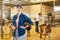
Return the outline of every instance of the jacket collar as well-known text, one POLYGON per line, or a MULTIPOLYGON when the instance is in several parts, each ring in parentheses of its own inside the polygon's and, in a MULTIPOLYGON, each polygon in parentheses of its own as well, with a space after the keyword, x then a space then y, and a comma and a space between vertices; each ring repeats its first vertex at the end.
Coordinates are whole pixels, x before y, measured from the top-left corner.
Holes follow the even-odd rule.
MULTIPOLYGON (((22 12, 19 16, 23 14, 22 12)), ((17 12, 16 17, 18 14, 17 12)))

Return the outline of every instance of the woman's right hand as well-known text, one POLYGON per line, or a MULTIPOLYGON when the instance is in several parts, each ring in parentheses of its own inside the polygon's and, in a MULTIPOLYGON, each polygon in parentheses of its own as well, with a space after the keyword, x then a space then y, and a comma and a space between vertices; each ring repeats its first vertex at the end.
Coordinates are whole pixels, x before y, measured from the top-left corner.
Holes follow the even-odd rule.
POLYGON ((14 31, 16 29, 14 25, 13 27, 11 27, 14 31))
POLYGON ((23 26, 22 26, 19 27, 25 29, 27 28, 23 26))

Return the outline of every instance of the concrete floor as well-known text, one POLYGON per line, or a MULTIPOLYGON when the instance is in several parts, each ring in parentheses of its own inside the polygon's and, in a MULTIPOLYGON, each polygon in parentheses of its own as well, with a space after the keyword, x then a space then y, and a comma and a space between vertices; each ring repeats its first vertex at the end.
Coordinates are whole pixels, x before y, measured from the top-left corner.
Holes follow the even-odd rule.
MULTIPOLYGON (((50 40, 60 40, 60 25, 59 25, 55 27, 52 27, 52 31, 50 35, 50 40)), ((36 33, 35 30, 35 26, 32 26, 31 32, 30 30, 31 36, 30 37, 26 37, 26 40, 42 40, 44 39, 44 37, 41 39, 40 38, 40 34, 36 33)), ((7 34, 5 34, 3 39, 1 37, 0 35, 0 40, 9 40, 13 40, 12 35, 12 33, 7 34)), ((9 32, 9 30, 5 29, 5 31, 8 31, 7 33, 9 32)), ((46 40, 48 40, 48 37, 46 37, 46 40)), ((26 34, 27 34, 27 33, 26 32, 26 34)))

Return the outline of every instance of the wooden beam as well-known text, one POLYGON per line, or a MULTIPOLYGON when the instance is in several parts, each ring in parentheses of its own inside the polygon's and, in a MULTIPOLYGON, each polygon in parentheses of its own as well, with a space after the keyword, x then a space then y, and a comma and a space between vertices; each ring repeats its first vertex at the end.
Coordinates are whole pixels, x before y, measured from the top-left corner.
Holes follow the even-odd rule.
POLYGON ((2 0, 0 0, 0 5, 1 15, 0 13, 1 19, 1 38, 3 38, 3 15, 2 10, 3 12, 2 7, 2 0))
MULTIPOLYGON (((22 0, 18 0, 24 3, 18 5, 28 6, 29 5, 36 5, 41 4, 41 2, 34 2, 30 2, 30 0, 26 1, 22 0)), ((42 2, 43 3, 42 4, 50 6, 53 6, 52 2, 54 1, 50 1, 48 2, 42 2)), ((58 2, 59 3, 60 5, 60 2, 58 2)), ((17 5, 19 4, 15 4, 17 5)), ((15 0, 15 2, 16 2, 16 1, 15 0)), ((14 4, 13 3, 13 5, 14 5, 14 4)))
POLYGON ((0 7, 1 9, 2 1, 2 0, 0 0, 0 7))

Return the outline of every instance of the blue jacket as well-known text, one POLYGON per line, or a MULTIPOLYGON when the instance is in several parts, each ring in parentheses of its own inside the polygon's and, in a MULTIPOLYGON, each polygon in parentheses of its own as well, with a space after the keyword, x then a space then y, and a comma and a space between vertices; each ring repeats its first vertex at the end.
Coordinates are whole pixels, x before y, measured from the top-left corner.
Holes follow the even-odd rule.
MULTIPOLYGON (((21 36, 25 34, 25 30, 27 29, 20 28, 20 26, 24 26, 25 24, 25 22, 27 22, 31 25, 32 25, 32 21, 25 15, 21 13, 21 15, 19 17, 18 29, 18 35, 21 36)), ((16 28, 16 23, 17 15, 14 15, 13 18, 13 24, 16 28)), ((14 29, 14 35, 15 33, 16 29, 15 31, 14 29)))

